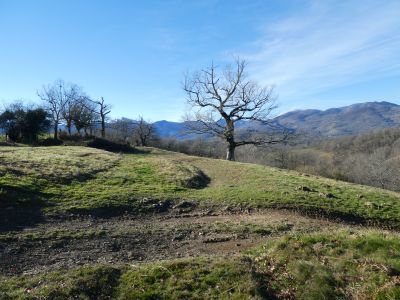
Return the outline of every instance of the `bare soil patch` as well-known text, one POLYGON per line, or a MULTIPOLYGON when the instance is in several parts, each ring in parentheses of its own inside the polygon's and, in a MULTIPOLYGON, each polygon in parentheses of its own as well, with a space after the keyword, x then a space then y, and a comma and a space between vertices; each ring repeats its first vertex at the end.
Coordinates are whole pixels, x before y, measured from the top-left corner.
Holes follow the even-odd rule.
POLYGON ((234 213, 223 210, 216 212, 210 212, 192 211, 188 213, 177 210, 166 213, 142 216, 134 216, 128 215, 105 219, 87 217, 70 220, 48 222, 19 232, 10 232, 0 236, 0 272, 5 275, 28 274, 74 267, 96 263, 115 264, 137 264, 145 262, 177 258, 210 255, 231 255, 266 242, 273 237, 295 232, 310 232, 327 228, 337 228, 344 225, 322 220, 313 219, 284 211, 267 210, 250 212, 238 212, 234 213))

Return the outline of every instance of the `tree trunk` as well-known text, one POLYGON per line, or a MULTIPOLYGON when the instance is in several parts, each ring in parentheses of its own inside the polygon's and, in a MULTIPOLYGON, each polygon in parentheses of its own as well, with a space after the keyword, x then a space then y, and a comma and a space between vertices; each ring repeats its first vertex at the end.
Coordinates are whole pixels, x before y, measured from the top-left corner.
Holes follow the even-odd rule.
POLYGON ((229 143, 227 148, 227 152, 226 159, 231 161, 235 161, 235 151, 236 145, 233 143, 229 143))
POLYGON ((57 121, 54 125, 54 139, 57 140, 58 138, 58 125, 57 121))
POLYGON ((225 119, 226 123, 226 127, 225 134, 226 140, 228 144, 227 151, 226 159, 232 161, 236 160, 235 159, 235 151, 236 145, 234 137, 234 122, 231 120, 227 118, 225 119))
POLYGON ((104 138, 105 138, 105 119, 102 115, 101 117, 101 137, 104 138))

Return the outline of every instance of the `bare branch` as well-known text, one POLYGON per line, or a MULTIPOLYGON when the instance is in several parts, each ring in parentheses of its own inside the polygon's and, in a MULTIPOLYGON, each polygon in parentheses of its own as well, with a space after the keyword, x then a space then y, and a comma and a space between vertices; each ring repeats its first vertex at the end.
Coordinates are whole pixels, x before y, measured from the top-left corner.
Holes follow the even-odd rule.
POLYGON ((183 88, 187 96, 187 101, 195 111, 193 115, 192 122, 187 123, 191 132, 195 133, 204 134, 208 133, 223 139, 228 143, 230 151, 233 153, 235 147, 249 144, 256 145, 261 145, 278 142, 284 139, 285 133, 281 132, 282 138, 277 138, 276 132, 274 132, 275 138, 268 137, 268 132, 264 137, 258 136, 257 138, 248 135, 246 140, 236 141, 235 126, 238 121, 257 122, 266 125, 271 124, 271 114, 276 108, 275 98, 273 95, 274 91, 274 87, 261 87, 255 82, 247 79, 245 69, 247 65, 245 60, 236 59, 234 67, 228 65, 223 72, 219 72, 213 63, 206 69, 186 76, 183 88))

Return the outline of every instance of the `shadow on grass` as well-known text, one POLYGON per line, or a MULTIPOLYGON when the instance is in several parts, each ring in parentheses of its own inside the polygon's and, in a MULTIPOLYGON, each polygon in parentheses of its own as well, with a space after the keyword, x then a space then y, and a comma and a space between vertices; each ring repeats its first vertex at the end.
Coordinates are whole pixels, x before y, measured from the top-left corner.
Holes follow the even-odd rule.
POLYGON ((4 146, 17 147, 23 147, 23 145, 17 143, 9 142, 2 141, 1 143, 0 141, 0 146, 4 146))
POLYGON ((147 154, 151 152, 149 151, 143 150, 133 147, 128 144, 119 143, 100 138, 95 138, 90 140, 84 141, 80 144, 83 146, 94 148, 111 152, 119 153, 140 154, 147 154))
POLYGON ((203 170, 198 169, 194 175, 186 180, 183 181, 182 184, 185 187, 193 189, 202 189, 208 186, 208 185, 211 181, 211 178, 202 171, 203 170))
POLYGON ((0 232, 12 230, 18 230, 28 226, 32 226, 44 221, 43 208, 50 206, 46 198, 52 195, 46 195, 35 189, 32 189, 28 187, 19 187, 4 185, 0 185, 0 232))
MULTIPOLYGON (((143 199, 136 199, 132 201, 132 203, 123 205, 107 204, 103 206, 88 208, 76 208, 68 210, 68 217, 86 217, 88 216, 98 218, 109 218, 116 217, 128 214, 129 215, 144 215, 156 213, 162 213, 166 212, 173 207, 175 201, 169 200, 163 200, 149 199, 145 198, 143 199)), ((62 218, 66 215, 58 215, 62 218)))
POLYGON ((282 209, 297 212, 295 213, 313 218, 322 219, 326 219, 331 221, 353 225, 371 226, 373 227, 392 230, 400 231, 400 222, 396 220, 381 219, 358 214, 349 212, 344 212, 337 210, 333 210, 321 207, 320 208, 314 207, 306 207, 286 205, 269 205, 268 208, 277 209, 282 209))

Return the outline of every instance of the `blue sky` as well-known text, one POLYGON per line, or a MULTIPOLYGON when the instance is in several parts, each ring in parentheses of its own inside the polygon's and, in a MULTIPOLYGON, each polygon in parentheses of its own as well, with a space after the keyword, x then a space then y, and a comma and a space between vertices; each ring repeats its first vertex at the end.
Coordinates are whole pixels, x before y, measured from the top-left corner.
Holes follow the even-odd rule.
POLYGON ((103 97, 113 105, 113 117, 136 117, 140 114, 153 121, 163 119, 179 121, 186 108, 181 83, 185 72, 200 69, 214 60, 217 64, 222 65, 238 55, 249 61, 249 75, 263 85, 275 84, 280 112, 306 108, 327 108, 368 101, 387 101, 400 104, 400 1, 370 0, 351 1, 246 0, 206 0, 202 1, 166 0, 131 1, 49 0, 0 0, 0 102, 6 103, 16 99, 37 102, 36 91, 44 84, 48 84, 60 78, 80 85, 93 98, 103 97))

